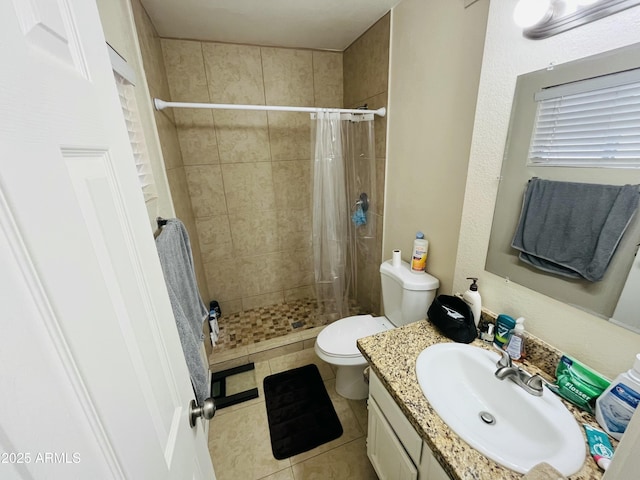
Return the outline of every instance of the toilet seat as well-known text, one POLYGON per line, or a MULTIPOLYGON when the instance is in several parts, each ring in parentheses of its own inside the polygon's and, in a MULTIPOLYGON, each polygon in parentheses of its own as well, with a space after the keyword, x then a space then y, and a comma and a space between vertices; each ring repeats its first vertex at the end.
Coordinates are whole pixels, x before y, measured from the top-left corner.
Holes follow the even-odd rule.
POLYGON ((316 350, 322 359, 322 355, 331 358, 331 363, 345 365, 357 365, 367 363, 357 347, 357 340, 361 338, 394 328, 385 316, 377 317, 373 317, 370 315, 358 315, 356 316, 346 317, 330 324, 321 331, 316 340, 316 350))

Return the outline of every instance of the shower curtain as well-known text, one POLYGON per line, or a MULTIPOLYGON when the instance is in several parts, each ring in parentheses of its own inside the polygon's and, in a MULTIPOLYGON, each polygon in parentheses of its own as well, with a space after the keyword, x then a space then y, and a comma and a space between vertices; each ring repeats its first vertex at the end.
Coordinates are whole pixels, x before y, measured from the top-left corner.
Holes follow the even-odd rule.
POLYGON ((312 222, 313 252, 316 294, 318 305, 318 316, 322 324, 350 315, 350 297, 357 297, 359 262, 364 264, 373 252, 375 240, 375 216, 370 213, 377 197, 375 190, 375 160, 373 130, 373 114, 342 114, 328 110, 323 110, 312 116, 312 169, 313 175, 312 222))

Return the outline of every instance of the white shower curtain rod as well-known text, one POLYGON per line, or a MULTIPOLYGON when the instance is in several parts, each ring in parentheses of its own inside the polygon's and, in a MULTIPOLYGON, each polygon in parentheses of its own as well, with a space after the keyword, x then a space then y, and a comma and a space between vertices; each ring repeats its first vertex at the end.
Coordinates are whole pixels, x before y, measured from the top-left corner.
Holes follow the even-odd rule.
MULTIPOLYGON (((250 105, 226 104, 198 103, 182 102, 168 102, 154 97, 154 105, 157 110, 162 110, 166 108, 187 108, 210 109, 250 110, 261 111, 277 111, 300 112, 315 113, 320 112, 324 108, 310 107, 280 106, 250 105)), ((373 113, 384 118, 386 114, 386 108, 383 107, 376 110, 358 109, 328 109, 340 113, 350 113, 354 114, 373 113)))

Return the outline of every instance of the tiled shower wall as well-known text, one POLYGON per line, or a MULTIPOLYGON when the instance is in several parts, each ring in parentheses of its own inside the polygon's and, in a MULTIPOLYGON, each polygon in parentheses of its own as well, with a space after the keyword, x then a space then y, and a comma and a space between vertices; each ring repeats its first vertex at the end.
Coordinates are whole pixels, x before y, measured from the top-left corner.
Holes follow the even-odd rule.
MULTIPOLYGON (((300 113, 167 109, 155 114, 176 215, 184 221, 191 236, 198 282, 204 300, 218 299, 225 311, 231 313, 313 295, 310 235, 310 146, 309 115, 300 113)), ((386 106, 389 44, 389 14, 382 18, 342 53, 213 43, 159 38, 139 0, 132 1, 147 79, 152 96, 174 101, 339 107, 354 107, 367 103, 370 109, 386 106)), ((386 138, 386 118, 375 117, 377 200, 375 209, 377 232, 372 247, 358 259, 358 301, 364 310, 380 313, 379 262, 386 257, 381 251, 386 138)))
MULTIPOLYGON (((302 113, 175 109, 173 113, 208 286, 209 299, 217 299, 225 312, 232 313, 313 295, 313 270, 310 238, 310 115, 302 113)), ((173 101, 244 104, 342 107, 342 53, 161 39, 170 94, 173 101)))
MULTIPOLYGON (((383 17, 344 51, 343 61, 344 81, 344 108, 353 108, 366 104, 370 110, 387 106, 389 62, 390 13, 383 17)), ((378 314, 382 313, 381 308, 381 294, 379 269, 381 261, 391 257, 391 252, 382 252, 382 238, 386 153, 386 117, 375 116, 375 136, 376 192, 375 211, 370 213, 375 216, 376 233, 375 240, 370 242, 370 248, 359 250, 357 278, 357 300, 363 310, 378 314)))
MULTIPOLYGON (((186 176, 173 113, 171 109, 160 111, 155 111, 154 115, 162 151, 168 181, 176 217, 182 220, 186 227, 190 236, 193 253, 195 271, 201 295, 206 302, 208 294, 205 272, 201 258, 195 219, 187 186, 186 176)), ((145 73, 151 97, 167 100, 170 95, 159 37, 150 19, 139 0, 131 0, 145 73)))

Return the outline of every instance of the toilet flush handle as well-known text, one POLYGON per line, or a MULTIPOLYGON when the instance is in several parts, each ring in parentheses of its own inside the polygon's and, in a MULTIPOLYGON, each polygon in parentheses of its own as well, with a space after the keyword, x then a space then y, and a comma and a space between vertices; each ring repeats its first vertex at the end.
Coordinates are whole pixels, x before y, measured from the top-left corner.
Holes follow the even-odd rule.
POLYGON ((197 418, 204 417, 204 419, 209 420, 215 415, 216 407, 213 398, 208 398, 204 400, 204 401, 202 406, 198 406, 195 400, 191 400, 190 404, 189 417, 189 421, 191 428, 195 427, 197 418))

